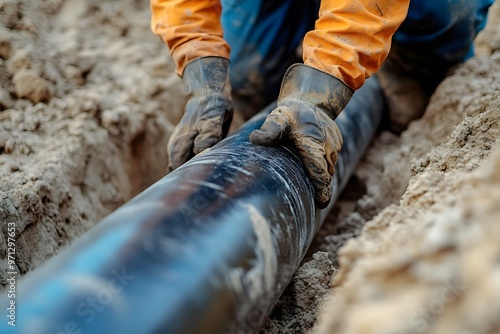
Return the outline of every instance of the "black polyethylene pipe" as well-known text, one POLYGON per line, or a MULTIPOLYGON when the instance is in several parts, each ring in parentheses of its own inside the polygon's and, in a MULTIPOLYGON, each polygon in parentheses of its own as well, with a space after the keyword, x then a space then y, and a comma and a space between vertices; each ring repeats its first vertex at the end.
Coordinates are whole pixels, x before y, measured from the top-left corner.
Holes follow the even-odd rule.
MULTIPOLYGON (((204 333, 249 333, 257 331, 290 280, 328 211, 315 209, 312 187, 296 154, 286 147, 262 147, 251 144, 248 139, 250 132, 261 125, 265 117, 264 111, 234 134, 165 177, 107 217, 69 247, 21 282, 17 290, 17 320, 15 329, 8 325, 5 316, 0 325, 0 333, 204 333)), ((378 82, 371 78, 354 96, 337 121, 345 139, 333 181, 334 200, 345 184, 372 137, 379 122, 383 104, 378 82)), ((9 300, 4 295, 0 304, 4 310, 9 300)))

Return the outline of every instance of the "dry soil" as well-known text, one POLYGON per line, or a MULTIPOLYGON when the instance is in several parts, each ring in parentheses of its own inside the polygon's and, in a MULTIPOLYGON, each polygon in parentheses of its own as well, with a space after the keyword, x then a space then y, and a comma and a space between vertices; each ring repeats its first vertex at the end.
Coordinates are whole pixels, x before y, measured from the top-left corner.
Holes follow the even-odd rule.
MULTIPOLYGON (((494 5, 488 29, 477 40, 479 56, 462 65, 438 87, 424 116, 400 136, 382 131, 376 138, 317 237, 306 259, 262 329, 261 333, 303 333, 310 330, 315 333, 491 333, 500 331, 497 315, 500 311, 500 245, 500 208, 500 147, 498 143, 500 125, 500 6, 494 5)), ((0 236, 0 285, 6 285, 4 266, 6 222, 17 222, 17 266, 22 275, 37 267, 126 201, 164 175, 167 164, 166 143, 182 112, 185 101, 180 80, 176 76, 166 48, 149 29, 150 12, 147 0, 104 1, 100 0, 0 0, 0 236)))

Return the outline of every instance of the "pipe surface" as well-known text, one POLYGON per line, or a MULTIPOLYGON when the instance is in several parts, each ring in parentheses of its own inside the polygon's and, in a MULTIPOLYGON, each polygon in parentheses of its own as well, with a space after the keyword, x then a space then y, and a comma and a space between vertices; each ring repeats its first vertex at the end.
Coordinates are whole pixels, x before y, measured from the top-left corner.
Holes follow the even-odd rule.
MULTIPOLYGON (((286 147, 264 147, 251 144, 248 139, 250 132, 260 127, 271 106, 235 133, 212 148, 194 158, 150 187, 110 215, 42 267, 20 282, 17 299, 17 327, 11 328, 4 319, 0 325, 0 333, 226 333, 249 333, 257 331, 290 280, 330 208, 323 210, 315 209, 313 191, 297 153, 286 147)), ((337 120, 344 138, 344 145, 339 157, 333 182, 334 199, 339 194, 368 145, 378 125, 383 106, 382 96, 376 79, 370 79, 355 95, 337 120)), ((0 303, 4 307, 9 302, 4 295, 0 303)))

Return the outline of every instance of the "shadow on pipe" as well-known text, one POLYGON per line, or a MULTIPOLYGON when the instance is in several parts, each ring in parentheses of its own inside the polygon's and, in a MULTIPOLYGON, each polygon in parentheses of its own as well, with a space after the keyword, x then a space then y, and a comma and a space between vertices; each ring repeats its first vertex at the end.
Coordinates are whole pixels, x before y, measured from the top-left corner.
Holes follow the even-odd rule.
MULTIPOLYGON (((18 291, 17 327, 13 328, 4 320, 0 325, 0 333, 226 333, 249 333, 257 331, 290 280, 331 206, 325 210, 317 210, 314 205, 312 187, 295 152, 287 147, 262 147, 251 144, 248 139, 250 132, 261 126, 272 105, 243 126, 240 130, 162 179, 107 217, 69 247, 21 282, 18 291)), ((346 183, 358 161, 367 147, 378 125, 384 104, 376 79, 372 78, 356 93, 337 121, 345 140, 333 180, 334 200, 346 183)), ((4 295, 0 304, 4 307, 9 302, 4 295)))

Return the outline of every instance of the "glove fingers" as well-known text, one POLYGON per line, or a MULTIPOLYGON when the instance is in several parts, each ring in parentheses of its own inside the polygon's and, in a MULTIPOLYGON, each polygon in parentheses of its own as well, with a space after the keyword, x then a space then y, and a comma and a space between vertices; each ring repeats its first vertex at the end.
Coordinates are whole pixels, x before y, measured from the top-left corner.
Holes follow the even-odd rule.
POLYGON ((331 184, 332 175, 329 172, 330 167, 325 159, 325 151, 322 145, 312 138, 310 137, 300 137, 295 139, 294 138, 294 143, 304 163, 307 172, 313 184, 315 192, 315 200, 319 208, 325 208, 329 203, 332 195, 331 184))
POLYGON ((168 147, 168 155, 169 163, 168 167, 169 171, 173 171, 194 156, 193 148, 194 144, 193 143, 197 133, 186 127, 181 127, 177 126, 171 136, 169 140, 168 147))
POLYGON ((211 119, 203 121, 201 124, 201 128, 198 133, 198 134, 194 140, 193 154, 198 154, 204 150, 211 147, 223 139, 223 126, 219 116, 211 119))
POLYGON ((279 109, 269 114, 260 129, 253 131, 250 135, 250 141, 254 144, 258 145, 271 146, 275 145, 287 138, 290 131, 290 126, 287 117, 281 113, 279 109))
POLYGON ((338 153, 341 149, 343 143, 343 139, 340 131, 336 123, 333 123, 333 127, 329 128, 329 138, 326 142, 325 150, 327 154, 326 155, 327 162, 328 168, 329 175, 333 175, 334 171, 334 167, 337 161, 338 157, 338 153))

